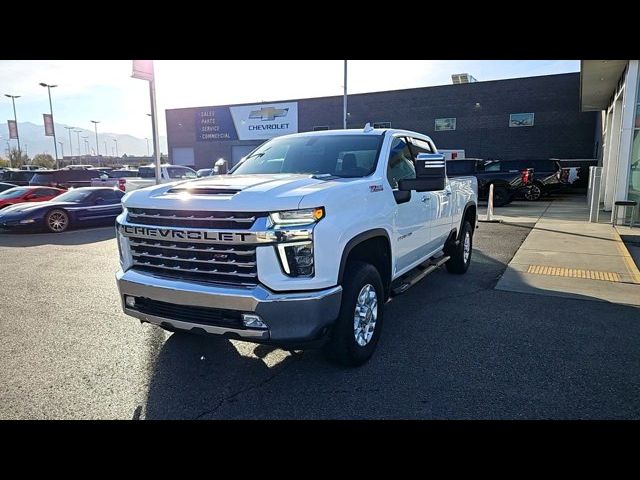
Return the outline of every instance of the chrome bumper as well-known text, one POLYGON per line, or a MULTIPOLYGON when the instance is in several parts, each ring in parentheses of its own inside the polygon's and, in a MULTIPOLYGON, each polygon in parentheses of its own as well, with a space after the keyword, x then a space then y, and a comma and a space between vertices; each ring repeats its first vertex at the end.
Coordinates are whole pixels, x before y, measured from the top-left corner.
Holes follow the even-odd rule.
POLYGON ((126 314, 157 325, 168 324, 178 329, 189 330, 203 330, 208 333, 256 341, 291 342, 313 340, 338 317, 341 301, 342 287, 338 286, 318 291, 291 293, 276 293, 260 285, 248 288, 240 287, 230 287, 163 278, 155 275, 131 269, 125 272, 118 270, 116 277, 123 309, 126 314), (127 307, 124 302, 124 295, 140 297, 172 304, 239 311, 245 313, 256 313, 268 325, 268 329, 239 329, 188 322, 146 314, 127 307))

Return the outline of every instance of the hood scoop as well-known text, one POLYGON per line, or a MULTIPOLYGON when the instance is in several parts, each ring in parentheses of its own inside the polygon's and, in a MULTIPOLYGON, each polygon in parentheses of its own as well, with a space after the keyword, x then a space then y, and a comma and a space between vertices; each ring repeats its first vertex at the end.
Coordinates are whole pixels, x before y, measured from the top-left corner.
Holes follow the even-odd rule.
POLYGON ((217 195, 232 196, 241 191, 242 190, 237 189, 220 187, 193 187, 189 188, 185 187, 176 187, 167 191, 166 194, 181 194, 198 195, 215 196, 217 195))

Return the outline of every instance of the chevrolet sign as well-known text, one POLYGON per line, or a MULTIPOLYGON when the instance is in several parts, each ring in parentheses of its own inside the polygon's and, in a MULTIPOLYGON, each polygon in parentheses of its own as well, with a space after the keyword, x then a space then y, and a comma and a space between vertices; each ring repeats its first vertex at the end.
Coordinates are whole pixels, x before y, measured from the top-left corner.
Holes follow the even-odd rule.
POLYGON ((224 231, 181 229, 126 225, 119 225, 119 230, 121 234, 127 237, 132 237, 148 239, 167 240, 186 240, 198 243, 247 243, 255 240, 253 233, 241 233, 224 231))

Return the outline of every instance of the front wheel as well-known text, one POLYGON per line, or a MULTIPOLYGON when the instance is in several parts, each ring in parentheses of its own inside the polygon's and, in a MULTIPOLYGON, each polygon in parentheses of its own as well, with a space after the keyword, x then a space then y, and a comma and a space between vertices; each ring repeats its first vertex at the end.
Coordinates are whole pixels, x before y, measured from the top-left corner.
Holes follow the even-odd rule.
POLYGON ((380 275, 376 268, 367 263, 358 261, 351 261, 348 266, 343 284, 342 301, 339 315, 332 329, 330 338, 324 349, 324 353, 329 360, 347 366, 358 366, 364 364, 373 354, 378 342, 383 324, 384 289, 380 275))
POLYGON ((449 253, 451 258, 447 261, 446 266, 449 273, 460 274, 464 274, 469 267, 472 253, 473 235, 473 230, 471 224, 467 221, 465 221, 460 236, 459 243, 453 247, 449 253))
POLYGON ((49 232, 55 233, 59 233, 63 232, 68 228, 69 224, 69 218, 67 213, 62 210, 57 209, 51 211, 46 215, 45 220, 45 225, 49 232))
POLYGON ((493 202, 495 207, 501 207, 511 202, 511 196, 508 191, 505 187, 497 186, 494 185, 494 193, 493 197, 495 202, 493 202))

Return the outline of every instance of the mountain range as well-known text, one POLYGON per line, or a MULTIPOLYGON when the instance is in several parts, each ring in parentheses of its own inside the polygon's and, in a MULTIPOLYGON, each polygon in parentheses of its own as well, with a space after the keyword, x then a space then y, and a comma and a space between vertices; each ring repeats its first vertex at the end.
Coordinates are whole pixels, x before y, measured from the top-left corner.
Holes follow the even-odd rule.
MULTIPOLYGON (((119 156, 125 155, 142 156, 147 155, 147 141, 143 138, 139 138, 128 134, 104 133, 98 132, 99 154, 111 156, 115 154, 116 143, 112 140, 117 138, 117 148, 119 156), (105 142, 107 142, 107 151, 105 152, 105 142)), ((48 153, 54 156, 54 145, 53 137, 45 136, 44 126, 28 122, 19 122, 18 129, 22 151, 27 153, 32 158, 39 153, 48 153)), ((75 128, 71 131, 71 139, 73 150, 72 155, 78 155, 78 134, 74 130, 80 130, 79 134, 81 146, 81 155, 87 153, 83 137, 89 142, 89 155, 95 151, 95 132, 89 129, 75 128)), ((70 125, 55 123, 56 140, 63 143, 64 155, 69 156, 69 130, 63 128, 70 125)), ((7 143, 9 139, 8 124, 0 124, 0 152, 4 158, 7 152, 7 143)), ((165 136, 160 136, 160 152, 167 154, 167 140, 165 136)), ((153 154, 153 143, 150 137, 149 142, 149 153, 153 154)), ((10 140, 11 148, 17 148, 16 140, 10 140)), ((58 143, 58 156, 62 159, 62 149, 58 143)))

